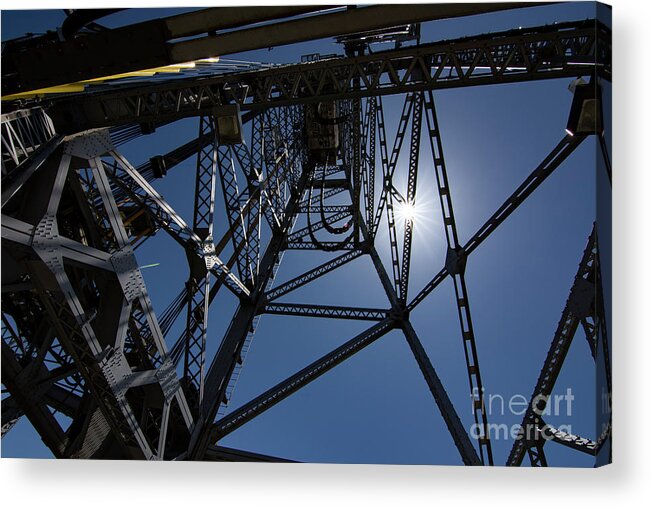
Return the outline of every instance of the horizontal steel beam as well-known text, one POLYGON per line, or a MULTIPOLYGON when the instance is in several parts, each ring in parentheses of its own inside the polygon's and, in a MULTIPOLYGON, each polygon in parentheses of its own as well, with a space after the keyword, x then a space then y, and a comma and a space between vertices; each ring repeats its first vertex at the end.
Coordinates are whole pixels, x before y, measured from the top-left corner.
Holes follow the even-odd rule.
POLYGON ((395 5, 362 6, 333 12, 329 6, 269 6, 213 8, 165 18, 157 19, 85 36, 82 41, 75 39, 60 42, 43 38, 44 43, 23 47, 18 41, 10 44, 2 57, 3 74, 2 91, 4 95, 94 78, 192 61, 203 58, 239 53, 246 51, 366 31, 415 22, 471 15, 523 7, 530 7, 538 4, 520 2, 516 3, 475 4, 395 5), (313 15, 287 21, 283 19, 309 13, 313 15), (122 58, 114 58, 113 54, 122 54, 122 58))
POLYGON ((325 213, 331 213, 348 212, 352 212, 352 207, 349 205, 331 205, 317 206, 314 205, 310 206, 302 206, 298 209, 298 213, 319 213, 322 211, 325 213))
POLYGON ((390 311, 382 309, 361 308, 337 306, 285 303, 268 303, 261 309, 261 313, 281 315, 286 315, 312 317, 343 319, 368 320, 380 321, 388 318, 390 311))
POLYGON ((343 11, 322 14, 289 21, 221 34, 212 37, 178 43, 172 47, 171 54, 174 61, 190 61, 207 55, 216 50, 221 54, 228 54, 307 41, 329 37, 354 34, 360 32, 424 21, 472 15, 523 7, 529 7, 536 4, 524 3, 462 4, 430 4, 361 6, 343 11))
POLYGON ((335 251, 356 250, 358 247, 349 242, 343 242, 322 241, 318 243, 298 241, 288 242, 288 243, 282 247, 287 250, 316 250, 335 251))
MULTIPOLYGON (((111 254, 84 244, 77 242, 63 236, 57 236, 49 241, 51 248, 58 248, 62 257, 90 266, 108 271, 114 271, 114 267, 111 261, 111 254)), ((26 223, 13 217, 2 215, 2 239, 23 245, 29 247, 33 246, 35 226, 26 223)))
MULTIPOLYGON (((48 39, 46 35, 29 44, 10 40, 2 56, 3 75, 2 96, 79 81, 187 62, 191 60, 227 54, 223 51, 216 52, 216 46, 205 48, 201 56, 184 60, 187 53, 174 48, 180 44, 181 49, 188 45, 172 42, 182 38, 208 34, 220 30, 230 30, 252 24, 272 21, 326 9, 328 6, 267 6, 245 7, 238 6, 204 9, 188 13, 143 22, 63 41, 48 39)), ((197 40, 210 41, 215 37, 204 37, 197 40)))
POLYGON ((83 95, 72 98, 54 100, 48 112, 59 132, 76 132, 92 128, 138 122, 162 121, 206 114, 227 103, 238 102, 243 110, 369 96, 395 94, 428 89, 439 89, 579 76, 594 74, 596 66, 605 76, 610 76, 610 31, 593 20, 577 23, 568 23, 496 33, 387 51, 351 58, 336 58, 315 62, 284 66, 268 70, 225 75, 202 79, 177 80, 170 83, 83 95), (248 89, 246 97, 232 90, 248 89))

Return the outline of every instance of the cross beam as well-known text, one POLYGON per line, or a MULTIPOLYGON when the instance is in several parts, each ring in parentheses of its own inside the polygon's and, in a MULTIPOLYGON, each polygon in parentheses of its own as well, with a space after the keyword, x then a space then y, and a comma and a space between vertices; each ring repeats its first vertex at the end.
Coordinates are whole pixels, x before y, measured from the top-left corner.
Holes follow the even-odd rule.
POLYGON ((368 55, 285 66, 277 69, 220 76, 199 80, 185 80, 108 92, 99 92, 70 99, 55 99, 48 111, 58 132, 72 132, 127 123, 169 120, 206 114, 223 104, 238 102, 243 110, 401 93, 431 89, 441 89, 590 75, 597 70, 606 77, 610 77, 610 34, 608 29, 592 20, 524 29, 422 45, 417 47, 373 53, 368 55), (244 88, 250 90, 246 97, 228 92, 244 88), (416 67, 421 71, 417 77, 410 71, 416 67), (341 76, 341 80, 333 80, 333 76, 341 76))

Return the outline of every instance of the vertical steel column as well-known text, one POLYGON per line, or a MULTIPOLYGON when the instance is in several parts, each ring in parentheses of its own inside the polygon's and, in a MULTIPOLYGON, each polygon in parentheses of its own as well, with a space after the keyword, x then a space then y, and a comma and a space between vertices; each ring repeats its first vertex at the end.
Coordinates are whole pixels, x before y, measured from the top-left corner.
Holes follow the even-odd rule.
POLYGON ((388 231, 392 263, 393 282, 395 291, 399 294, 402 285, 394 207, 393 205, 394 191, 392 180, 393 175, 405 136, 413 104, 413 94, 409 93, 405 98, 390 160, 388 154, 386 133, 382 101, 378 97, 378 127, 383 173, 383 187, 372 227, 371 237, 375 237, 384 207, 386 204, 387 212, 388 231))
MULTIPOLYGON (((264 206, 260 192, 262 172, 256 167, 253 156, 245 144, 241 143, 231 147, 233 153, 239 162, 248 182, 245 189, 239 196, 239 205, 240 213, 246 215, 246 229, 244 233, 245 240, 243 253, 236 255, 242 256, 246 271, 241 275, 247 285, 253 287, 258 274, 259 260, 261 218, 264 206)), ((254 147, 259 154, 261 146, 254 147)))
POLYGON ((282 214, 283 208, 283 201, 281 195, 282 188, 284 184, 284 177, 280 158, 277 152, 278 125, 273 123, 273 111, 267 110, 261 115, 263 118, 263 144, 262 153, 266 168, 266 177, 268 182, 267 189, 267 193, 269 197, 270 207, 275 217, 272 228, 276 229, 283 225, 284 219, 282 214))
POLYGON ((189 456, 194 459, 201 459, 210 443, 210 427, 224 399, 229 380, 234 370, 254 319, 264 301, 264 295, 268 283, 275 275, 278 260, 288 232, 293 225, 297 213, 300 199, 305 190, 308 179, 308 171, 303 170, 299 183, 298 192, 292 194, 288 202, 284 212, 285 221, 281 230, 274 232, 263 257, 260 263, 260 273, 250 300, 242 300, 237 310, 207 373, 205 382, 206 396, 201 407, 201 412, 199 421, 195 428, 190 445, 189 456))
MULTIPOLYGON (((410 145, 407 191, 406 201, 402 205, 410 208, 415 209, 419 154, 420 149, 422 114, 422 108, 423 100, 422 93, 415 93, 413 97, 413 112, 410 145)), ((405 306, 408 295, 408 290, 414 220, 413 216, 405 216, 403 243, 403 252, 400 282, 400 292, 399 292, 401 303, 405 306)))
MULTIPOLYGON (((240 241, 247 241, 244 217, 241 206, 239 190, 237 180, 235 163, 232 153, 231 147, 226 145, 219 145, 217 148, 217 165, 219 172, 219 176, 229 228, 234 232, 230 238, 235 252, 240 241)), ((246 260, 244 255, 237 255, 236 260, 237 269, 240 279, 246 282, 247 272, 246 260)))
POLYGON ((425 106, 430 146, 435 169, 436 177, 448 247, 446 262, 447 269, 454 281, 457 307, 461 329, 468 376, 473 404, 473 413, 476 425, 481 431, 478 441, 480 446, 480 452, 483 463, 493 465, 492 449, 488 432, 488 423, 486 409, 484 404, 483 391, 477 351, 464 273, 466 258, 458 238, 445 162, 443 154, 440 130, 436 114, 432 90, 425 92, 425 106))
MULTIPOLYGON (((261 180, 266 178, 269 183, 274 180, 268 180, 271 177, 275 177, 275 174, 270 176, 268 170, 265 177, 266 157, 266 147, 265 127, 268 122, 266 113, 262 112, 253 118, 251 137, 251 158, 252 176, 255 175, 261 180)), ((269 187, 273 185, 268 184, 266 189, 260 197, 260 204, 268 224, 272 230, 278 229, 281 225, 270 197, 269 187), (268 205, 264 204, 267 200, 268 205)))
POLYGON ((368 116, 368 124, 367 151, 367 176, 368 180, 367 201, 367 227, 372 227, 374 215, 375 197, 375 179, 376 157, 376 142, 377 120, 377 97, 369 97, 368 101, 370 105, 368 116))
POLYGON ((194 252, 188 252, 190 267, 190 276, 187 287, 188 291, 188 305, 184 365, 184 377, 189 396, 196 395, 196 405, 200 406, 204 393, 204 373, 209 304, 208 294, 210 289, 210 261, 208 256, 214 252, 213 233, 217 163, 217 142, 214 119, 208 116, 201 116, 199 123, 199 139, 209 134, 209 138, 199 151, 197 155, 193 230, 203 243, 203 252, 205 256, 201 258, 194 252))
POLYGON ((353 117, 352 126, 352 148, 353 152, 352 163, 352 172, 353 194, 352 198, 353 210, 353 228, 353 238, 355 246, 358 247, 360 238, 360 226, 359 222, 361 218, 361 214, 357 211, 361 209, 361 181, 360 148, 361 126, 360 121, 361 107, 360 99, 356 98, 352 100, 352 113, 353 117))
POLYGON ((405 98, 390 159, 387 153, 387 141, 383 107, 381 97, 377 97, 378 103, 378 125, 382 164, 383 170, 383 186, 375 216, 371 236, 375 237, 387 199, 394 191, 392 180, 398 158, 406 132, 407 126, 411 113, 413 102, 413 93, 408 93, 405 98))

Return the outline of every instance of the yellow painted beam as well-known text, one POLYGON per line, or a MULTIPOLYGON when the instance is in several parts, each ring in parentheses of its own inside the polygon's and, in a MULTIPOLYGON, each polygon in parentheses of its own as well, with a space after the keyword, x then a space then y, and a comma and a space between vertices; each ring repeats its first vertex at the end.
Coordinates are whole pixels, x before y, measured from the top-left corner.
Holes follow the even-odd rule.
POLYGON ((182 70, 196 68, 197 63, 217 63, 220 57, 212 57, 195 61, 136 71, 90 79, 26 92, 3 96, 1 100, 12 100, 24 98, 30 98, 43 97, 50 94, 71 93, 76 93, 85 91, 86 85, 93 84, 98 84, 107 81, 111 81, 133 77, 150 77, 156 74, 175 73, 180 73, 182 70))

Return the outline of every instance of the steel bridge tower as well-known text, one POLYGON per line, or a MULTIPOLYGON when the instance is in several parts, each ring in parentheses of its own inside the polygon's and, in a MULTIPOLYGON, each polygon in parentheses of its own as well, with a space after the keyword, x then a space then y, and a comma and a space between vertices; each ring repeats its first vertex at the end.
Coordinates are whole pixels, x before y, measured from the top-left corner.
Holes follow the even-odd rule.
POLYGON ((417 29, 420 22, 523 7, 527 4, 444 4, 326 9, 322 6, 209 9, 109 30, 96 23, 104 13, 71 13, 60 32, 6 42, 2 56, 2 247, 2 415, 3 437, 22 416, 27 418, 55 457, 176 460, 287 461, 283 459, 220 446, 220 440, 395 329, 406 341, 465 465, 520 464, 528 454, 532 465, 547 465, 543 444, 551 440, 596 457, 610 435, 610 420, 597 442, 559 431, 540 418, 577 328, 583 327, 595 362, 605 362, 610 394, 610 359, 596 228, 585 232, 587 243, 565 305, 560 301, 561 319, 509 458, 492 454, 477 343, 464 271, 472 253, 587 139, 597 136, 610 175, 604 125, 599 115, 601 83, 611 78, 611 31, 596 19, 421 44, 417 29), (568 82, 578 79, 567 134, 470 238, 458 234, 452 199, 444 156, 445 134, 439 127, 436 104, 437 90, 552 79, 568 82), (263 314, 366 320, 370 327, 240 407, 226 408, 263 314), (466 371, 479 438, 470 436, 410 320, 410 313, 448 277, 453 280, 466 371), (415 207, 420 162, 425 152, 434 171, 448 254, 437 275, 424 285, 410 277, 414 217, 396 212, 415 207), (361 257, 371 264, 386 295, 387 305, 379 308, 292 302, 293 292, 361 257), (168 234, 186 253, 190 276, 162 313, 155 313, 134 250, 154 236, 168 234), (215 70, 215 56, 333 36, 337 37, 346 54, 307 58, 297 64, 215 70), (147 153, 146 162, 135 166, 121 153, 121 145, 190 116, 198 121, 198 137, 163 154, 147 153), (183 161, 196 159, 193 214, 184 218, 157 192, 157 182, 183 161), (275 276, 287 250, 320 250, 330 256, 327 261, 292 279, 282 281, 275 276), (239 303, 223 337, 210 332, 208 308, 218 293, 230 291, 239 303), (390 94, 403 97, 400 117, 389 117, 383 99, 390 94), (215 220, 228 222, 227 234, 216 236, 215 220), (370 44, 383 40, 390 49, 369 52, 370 44), (207 353, 207 342, 220 343, 214 356, 207 353), (179 336, 170 332, 177 322, 185 323, 179 336), (169 78, 169 66, 180 66, 181 72, 169 78), (62 413, 71 421, 65 426, 55 414, 62 413), (191 71, 181 67, 185 62, 198 62, 191 71), (388 247, 384 263, 378 245, 388 247))

